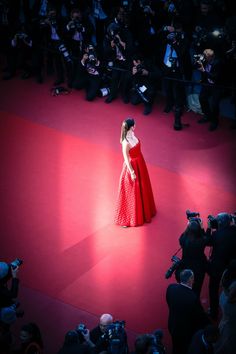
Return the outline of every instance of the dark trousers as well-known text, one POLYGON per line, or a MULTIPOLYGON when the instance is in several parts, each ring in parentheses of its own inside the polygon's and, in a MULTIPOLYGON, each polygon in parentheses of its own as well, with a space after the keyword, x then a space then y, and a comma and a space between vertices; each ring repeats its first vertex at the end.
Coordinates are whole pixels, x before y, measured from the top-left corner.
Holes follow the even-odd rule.
POLYGON ((216 87, 215 88, 213 84, 212 86, 202 86, 201 92, 200 93, 199 100, 201 105, 202 111, 206 117, 207 118, 211 121, 217 123, 218 123, 219 115, 219 109, 221 94, 221 89, 216 87))
POLYGON ((110 91, 110 95, 112 98, 116 98, 118 94, 119 90, 120 90, 122 97, 125 98, 127 94, 127 86, 128 74, 126 70, 125 63, 124 66, 121 62, 121 64, 114 63, 115 68, 113 70, 112 68, 111 84, 110 91))
POLYGON ((86 91, 86 100, 91 101, 96 97, 101 84, 101 80, 100 76, 96 75, 92 75, 85 73, 83 73, 79 72, 74 82, 73 83, 73 87, 79 90, 81 89, 85 89, 86 91))
POLYGON ((210 274, 209 283, 209 293, 210 311, 211 317, 216 319, 218 315, 219 305, 219 288, 221 279, 223 272, 224 271, 217 271, 211 270, 210 274))

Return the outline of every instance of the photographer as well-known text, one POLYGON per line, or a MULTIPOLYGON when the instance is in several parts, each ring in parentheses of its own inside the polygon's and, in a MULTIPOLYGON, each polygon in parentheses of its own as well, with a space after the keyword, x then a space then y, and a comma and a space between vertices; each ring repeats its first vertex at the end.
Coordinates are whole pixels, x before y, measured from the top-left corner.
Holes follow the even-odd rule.
POLYGON ((155 354, 153 353, 160 354, 165 354, 166 352, 165 348, 162 342, 163 332, 160 330, 158 330, 153 333, 155 334, 146 334, 140 335, 136 338, 135 343, 135 354, 155 354))
POLYGON ((213 131, 217 129, 219 121, 219 108, 220 100, 222 93, 222 88, 216 85, 220 85, 222 81, 222 61, 216 56, 215 52, 211 49, 205 49, 203 53, 203 58, 196 62, 197 68, 202 74, 202 83, 206 85, 201 85, 201 90, 199 98, 200 103, 204 117, 198 121, 199 124, 210 122, 209 131, 213 131), (211 106, 210 103, 210 98, 211 100, 211 106))
POLYGON ((219 287, 223 272, 228 266, 231 260, 236 259, 236 227, 232 220, 231 214, 225 213, 219 213, 215 219, 209 219, 209 226, 207 231, 211 236, 209 245, 212 247, 210 258, 209 267, 209 292, 210 310, 209 312, 212 319, 216 320, 218 316, 219 306, 219 287))
POLYGON ((109 354, 126 354, 130 351, 128 350, 127 335, 125 329, 124 330, 125 325, 125 321, 117 321, 113 322, 113 317, 109 314, 103 314, 100 318, 100 322, 98 326, 93 329, 90 334, 91 341, 95 344, 95 353, 107 352, 109 354))
POLYGON ((26 79, 30 77, 32 69, 32 40, 28 33, 29 31, 23 24, 17 25, 16 31, 14 35, 11 39, 8 47, 7 54, 7 65, 8 71, 3 77, 4 80, 8 80, 16 75, 17 69, 21 69, 23 71, 21 75, 21 79, 26 79))
POLYGON ((48 50, 47 55, 47 71, 54 71, 55 68, 56 79, 54 83, 55 86, 59 85, 63 83, 65 77, 64 66, 65 64, 68 78, 68 84, 70 85, 71 72, 72 68, 72 61, 71 56, 64 44, 65 29, 64 24, 61 19, 58 15, 55 8, 48 8, 47 16, 40 21, 40 25, 42 36, 44 36, 46 45, 48 50))
POLYGON ((58 354, 89 354, 93 353, 94 345, 91 341, 90 338, 89 330, 85 328, 82 330, 80 330, 80 326, 86 327, 83 325, 79 325, 75 330, 71 330, 67 332, 65 336, 64 341, 62 348, 58 351, 58 354))
MULTIPOLYGON (((130 101, 134 106, 140 103, 144 103, 144 109, 143 114, 147 115, 151 113, 156 91, 157 80, 161 77, 157 69, 152 65, 146 63, 141 55, 138 54, 133 57, 133 64, 130 75, 130 84, 131 88, 130 95, 130 101)), ((127 94, 127 102, 128 100, 128 92, 127 94)))
POLYGON ((117 97, 119 89, 121 90, 122 97, 125 103, 126 100, 125 93, 125 88, 127 73, 129 67, 129 63, 128 58, 130 53, 130 49, 129 44, 125 42, 119 25, 114 22, 109 25, 107 29, 107 33, 104 40, 104 59, 108 66, 111 71, 112 69, 111 85, 110 92, 108 96, 105 101, 106 103, 110 103, 117 97))
POLYGON ((204 311, 199 299, 192 289, 194 281, 194 275, 193 271, 189 269, 181 270, 180 277, 180 283, 176 284, 170 284, 167 289, 166 295, 166 299, 169 309, 168 328, 172 338, 173 354, 187 354, 189 345, 193 335, 196 331, 203 328, 209 323, 209 319, 204 311))
POLYGON ((86 100, 91 101, 95 99, 99 90, 101 82, 101 66, 94 48, 91 44, 85 48, 82 58, 78 64, 75 78, 73 82, 73 87, 79 90, 83 88, 86 90, 86 100))
POLYGON ((78 60, 81 59, 84 49, 85 43, 89 43, 91 40, 92 29, 89 21, 85 21, 83 14, 79 9, 74 8, 71 12, 71 19, 66 26, 68 41, 67 39, 68 44, 68 48, 69 48, 73 63, 73 69, 71 72, 71 78, 68 80, 72 83, 73 78, 76 72, 78 60))
POLYGON ((181 269, 191 269, 194 273, 194 281, 192 289, 198 297, 200 297, 202 285, 204 280, 205 275, 208 270, 208 263, 207 258, 204 251, 206 247, 209 243, 209 236, 206 235, 203 226, 202 220, 198 217, 190 217, 188 221, 187 227, 183 234, 179 237, 179 242, 182 249, 182 256, 180 268, 178 271, 179 273, 181 269))
POLYGON ((99 321, 99 325, 92 329, 90 333, 90 337, 91 341, 95 344, 96 348, 96 353, 99 353, 107 350, 107 344, 103 339, 103 337, 106 331, 106 328, 113 322, 113 318, 112 315, 108 314, 102 314, 99 321))
POLYGON ((181 81, 183 79, 186 72, 188 62, 189 54, 187 50, 187 40, 185 35, 182 29, 182 25, 176 22, 174 26, 164 26, 162 33, 163 37, 163 42, 160 56, 161 60, 160 65, 165 81, 164 81, 166 93, 166 106, 164 110, 165 113, 169 113, 174 106, 174 130, 180 130, 183 128, 181 120, 182 113, 185 100, 185 92, 183 84, 181 81))
POLYGON ((4 262, 0 262, 0 308, 12 306, 16 301, 18 295, 19 285, 18 273, 19 271, 19 265, 15 265, 12 261, 12 264, 8 264, 4 262), (11 287, 8 287, 8 283, 11 279, 11 287))

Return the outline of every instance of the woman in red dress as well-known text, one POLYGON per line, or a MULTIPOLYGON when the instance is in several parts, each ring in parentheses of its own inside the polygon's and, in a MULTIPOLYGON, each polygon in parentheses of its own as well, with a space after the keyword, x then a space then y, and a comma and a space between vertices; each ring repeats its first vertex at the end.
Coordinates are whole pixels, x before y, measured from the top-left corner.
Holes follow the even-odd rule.
POLYGON ((142 154, 140 142, 134 134, 135 122, 133 119, 129 118, 122 123, 121 132, 121 137, 120 141, 122 145, 122 150, 124 158, 124 163, 120 178, 118 197, 115 216, 115 223, 123 227, 136 226, 142 225, 146 222, 151 222, 151 218, 156 214, 156 209, 150 180, 145 161, 142 154))

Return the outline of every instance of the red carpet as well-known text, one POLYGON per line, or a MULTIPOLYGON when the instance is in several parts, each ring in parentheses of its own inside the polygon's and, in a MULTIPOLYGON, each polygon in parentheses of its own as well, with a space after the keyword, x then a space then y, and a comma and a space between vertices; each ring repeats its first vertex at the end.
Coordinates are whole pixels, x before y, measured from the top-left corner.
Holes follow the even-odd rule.
MULTIPOLYGON (((84 311, 94 318, 89 323, 95 323, 94 319, 104 312, 110 312, 118 319, 125 319, 127 328, 135 332, 148 332, 162 326, 166 335, 167 317, 167 307, 165 303, 165 291, 169 281, 164 279, 165 272, 170 265, 170 257, 178 247, 178 238, 186 224, 185 209, 199 210, 204 220, 209 213, 215 214, 221 211, 233 212, 236 208, 234 163, 235 159, 235 132, 228 129, 228 122, 223 120, 220 131, 209 133, 206 127, 197 125, 195 115, 190 113, 183 118, 192 125, 181 133, 172 130, 172 116, 164 116, 160 111, 161 104, 157 104, 152 114, 147 117, 142 116, 142 108, 124 105, 118 100, 108 106, 100 100, 90 103, 84 102, 82 93, 75 92, 68 96, 50 97, 47 84, 40 86, 30 82, 14 81, 15 86, 1 83, 0 92, 2 98, 0 127, 1 201, 0 231, 1 235, 1 259, 23 258, 24 262, 20 275, 24 289, 34 289, 43 298, 50 297, 52 307, 59 301, 84 311), (119 136, 121 120, 131 114, 137 121, 137 135, 141 140, 144 154, 148 167, 158 211, 152 223, 138 228, 123 229, 112 224, 119 177, 123 160, 120 151, 119 136)), ((38 321, 47 333, 53 330, 53 320, 50 328, 50 317, 45 321, 44 315, 38 311, 38 321)), ((64 310, 62 310, 61 327, 65 332, 68 328, 68 320, 63 322, 64 310)), ((206 287, 202 295, 205 303, 207 296, 206 287)), ((27 296, 25 291, 21 295, 23 304, 27 296)), ((56 349, 61 343, 54 343, 56 349)))

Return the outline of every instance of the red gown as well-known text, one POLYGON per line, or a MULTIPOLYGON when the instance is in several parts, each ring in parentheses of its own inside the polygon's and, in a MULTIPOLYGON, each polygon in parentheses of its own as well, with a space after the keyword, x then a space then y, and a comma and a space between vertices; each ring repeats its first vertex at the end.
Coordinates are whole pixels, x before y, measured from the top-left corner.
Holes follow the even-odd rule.
POLYGON ((133 181, 130 173, 125 162, 124 163, 120 178, 118 196, 115 215, 115 223, 121 226, 138 226, 142 225, 146 222, 151 222, 151 218, 156 214, 156 208, 149 176, 145 161, 142 154, 140 140, 136 145, 129 150, 130 162, 137 178, 133 181))

